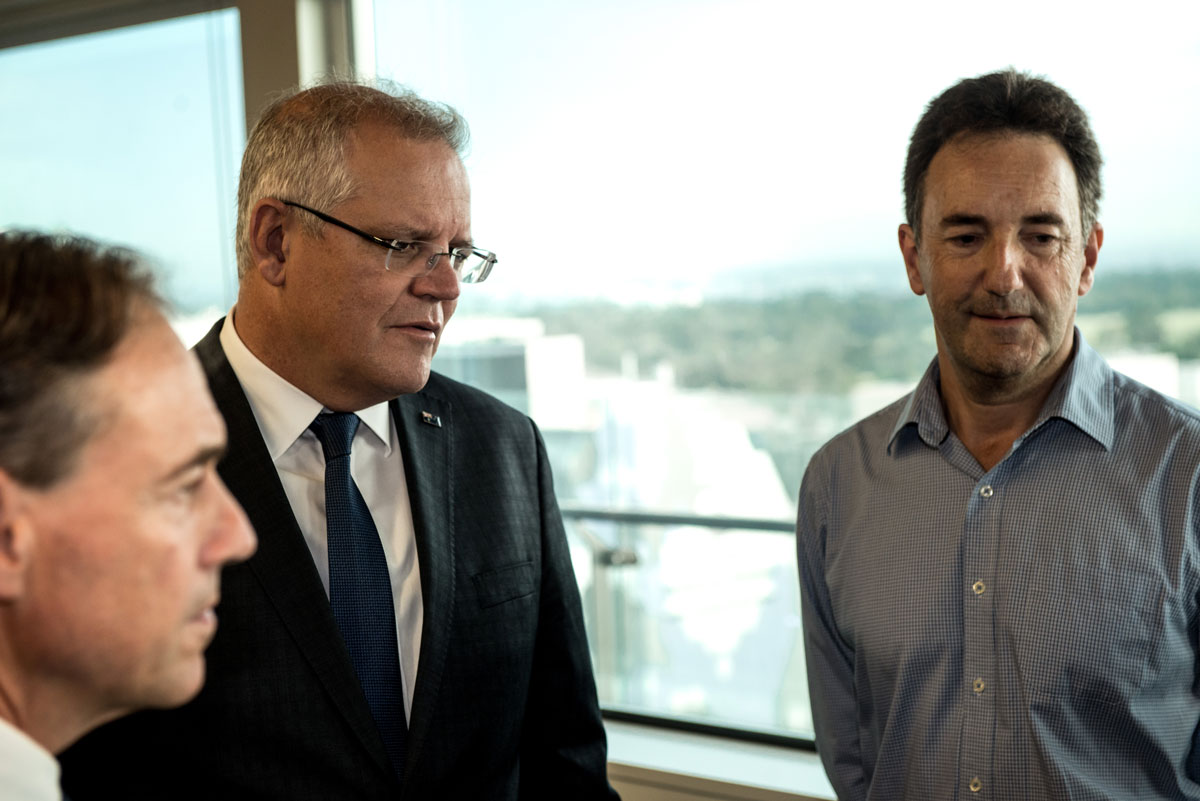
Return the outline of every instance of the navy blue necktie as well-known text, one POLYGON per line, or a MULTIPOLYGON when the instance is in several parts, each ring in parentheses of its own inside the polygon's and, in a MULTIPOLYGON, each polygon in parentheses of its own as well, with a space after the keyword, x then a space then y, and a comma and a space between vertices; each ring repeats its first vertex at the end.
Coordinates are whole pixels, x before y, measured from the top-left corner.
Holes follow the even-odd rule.
POLYGON ((325 457, 325 490, 330 596, 333 614, 348 649, 354 667, 397 776, 402 778, 407 734, 391 584, 383 548, 367 506, 350 473, 351 444, 360 421, 354 413, 320 414, 309 427, 321 442, 325 457))

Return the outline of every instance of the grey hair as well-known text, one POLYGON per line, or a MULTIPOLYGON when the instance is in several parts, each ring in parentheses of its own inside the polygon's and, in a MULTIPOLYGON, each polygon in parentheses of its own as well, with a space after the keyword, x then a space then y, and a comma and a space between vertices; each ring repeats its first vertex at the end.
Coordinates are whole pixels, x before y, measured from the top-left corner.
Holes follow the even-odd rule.
MULTIPOLYGON (((239 183, 236 245, 239 279, 248 273, 252 265, 248 228, 250 213, 258 201, 265 197, 284 198, 322 209, 332 208, 352 197, 358 189, 346 163, 346 144, 349 136, 361 123, 376 122, 393 127, 404 137, 418 141, 443 141, 461 157, 470 139, 466 120, 451 106, 423 99, 411 90, 387 81, 375 81, 370 84, 351 81, 332 81, 289 93, 270 103, 250 133, 243 157, 239 183)), ((320 235, 323 223, 310 215, 299 218, 307 234, 320 235)))

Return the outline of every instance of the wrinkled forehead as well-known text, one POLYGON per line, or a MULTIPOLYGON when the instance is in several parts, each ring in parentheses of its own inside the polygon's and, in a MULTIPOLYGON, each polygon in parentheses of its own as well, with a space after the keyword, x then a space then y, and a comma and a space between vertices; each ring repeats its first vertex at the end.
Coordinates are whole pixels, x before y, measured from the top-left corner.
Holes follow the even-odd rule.
POLYGON ((359 127, 347 145, 347 163, 356 187, 351 199, 370 205, 373 212, 396 218, 390 221, 438 231, 450 228, 461 234, 470 228, 470 188, 466 169, 457 152, 441 139, 413 139, 392 127, 375 124, 359 127))
POLYGON ((358 124, 348 132, 343 144, 343 151, 348 164, 369 167, 361 177, 366 178, 376 173, 378 166, 387 166, 406 171, 429 171, 440 170, 446 177, 465 180, 466 171, 459 153, 442 138, 437 136, 415 137, 397 126, 376 120, 367 120, 358 124))
POLYGON ((1007 149, 1011 151, 1020 151, 1024 145, 1051 149, 1070 164, 1069 156, 1060 143, 1051 135, 1044 133, 1011 129, 998 129, 986 131, 963 131, 950 138, 935 154, 934 159, 946 151, 959 151, 973 158, 985 158, 998 149, 1007 149))
MULTIPOLYGON (((922 217, 946 212, 945 204, 969 204, 978 206, 1027 205, 1053 205, 1056 209, 1077 216, 1079 208, 1078 182, 1068 154, 1056 140, 1048 135, 1003 131, 997 132, 961 134, 948 142, 936 153, 924 178, 924 197, 922 217)), ((960 213, 969 213, 971 209, 952 209, 960 213)))

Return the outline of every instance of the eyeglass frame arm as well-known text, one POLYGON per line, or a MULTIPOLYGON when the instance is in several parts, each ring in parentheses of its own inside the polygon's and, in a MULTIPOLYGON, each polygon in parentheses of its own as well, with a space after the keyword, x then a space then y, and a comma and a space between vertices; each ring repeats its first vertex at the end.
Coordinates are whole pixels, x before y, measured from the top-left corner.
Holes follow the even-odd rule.
MULTIPOLYGON (((401 252, 404 246, 409 246, 419 244, 431 244, 419 241, 387 240, 368 233, 330 215, 296 202, 281 199, 282 204, 303 210, 326 222, 344 229, 364 239, 394 251, 401 252)), ((480 249, 472 245, 467 248, 475 255, 489 262, 482 272, 486 273, 499 261, 493 252, 480 249)), ((427 262, 427 266, 432 267, 441 256, 455 256, 455 251, 463 248, 455 248, 450 251, 431 254, 427 262)))

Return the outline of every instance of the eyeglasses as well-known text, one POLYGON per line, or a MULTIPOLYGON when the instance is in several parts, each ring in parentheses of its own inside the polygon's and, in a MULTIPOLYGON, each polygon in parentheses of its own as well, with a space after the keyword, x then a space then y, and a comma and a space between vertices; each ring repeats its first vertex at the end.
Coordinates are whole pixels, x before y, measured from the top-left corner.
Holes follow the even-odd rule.
POLYGON ((445 252, 439 252, 434 242, 391 240, 372 235, 327 214, 295 202, 282 200, 285 205, 301 209, 324 221, 344 229, 364 239, 387 249, 384 265, 385 270, 397 272, 429 272, 435 267, 442 256, 449 256, 452 268, 462 283, 479 283, 485 280, 498 260, 496 253, 471 247, 457 247, 445 252))

